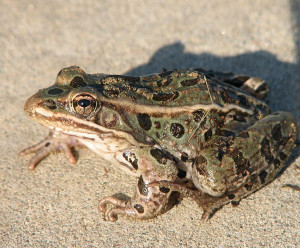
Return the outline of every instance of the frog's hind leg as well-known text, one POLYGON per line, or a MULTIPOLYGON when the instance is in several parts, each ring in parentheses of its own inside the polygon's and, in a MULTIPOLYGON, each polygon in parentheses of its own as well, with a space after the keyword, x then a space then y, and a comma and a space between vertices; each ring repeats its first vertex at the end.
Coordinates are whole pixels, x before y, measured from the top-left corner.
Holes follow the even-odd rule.
POLYGON ((201 219, 208 219, 220 208, 224 205, 230 202, 234 204, 239 202, 241 199, 254 192, 273 180, 283 167, 291 152, 295 145, 295 141, 297 136, 297 127, 295 119, 291 114, 284 112, 278 112, 267 116, 257 122, 252 126, 240 133, 228 150, 221 161, 224 167, 226 161, 233 161, 236 168, 235 178, 230 182, 231 175, 226 178, 226 190, 223 195, 218 196, 206 195, 196 200, 199 205, 205 210, 201 219))

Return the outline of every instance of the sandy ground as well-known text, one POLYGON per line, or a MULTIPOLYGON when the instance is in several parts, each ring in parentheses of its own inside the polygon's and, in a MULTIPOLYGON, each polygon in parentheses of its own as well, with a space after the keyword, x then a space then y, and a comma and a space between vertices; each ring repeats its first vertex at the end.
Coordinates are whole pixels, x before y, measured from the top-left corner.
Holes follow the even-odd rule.
POLYGON ((231 71, 262 77, 269 82, 271 90, 269 102, 273 110, 284 110, 294 113, 300 122, 300 76, 299 72, 300 42, 299 34, 300 22, 300 2, 295 0, 262 0, 161 1, 157 0, 105 1, 87 0, 37 1, 1 0, 0 5, 0 121, 1 125, 0 158, 0 247, 296 247, 300 240, 300 209, 299 192, 282 186, 286 184, 299 185, 300 146, 294 152, 288 167, 280 177, 266 187, 242 201, 238 207, 225 206, 207 223, 200 223, 201 209, 191 200, 185 199, 168 213, 148 221, 138 221, 122 217, 115 223, 105 222, 97 210, 97 201, 103 197, 121 192, 131 196, 136 180, 127 176, 87 149, 79 150, 79 162, 72 166, 66 161, 63 154, 52 155, 46 159, 33 172, 26 169, 30 156, 18 157, 18 151, 38 141, 47 134, 47 130, 27 118, 23 110, 24 101, 39 89, 51 85, 59 69, 72 65, 79 65, 88 72, 99 72, 136 75, 158 72, 165 68, 205 67, 216 70, 231 71))

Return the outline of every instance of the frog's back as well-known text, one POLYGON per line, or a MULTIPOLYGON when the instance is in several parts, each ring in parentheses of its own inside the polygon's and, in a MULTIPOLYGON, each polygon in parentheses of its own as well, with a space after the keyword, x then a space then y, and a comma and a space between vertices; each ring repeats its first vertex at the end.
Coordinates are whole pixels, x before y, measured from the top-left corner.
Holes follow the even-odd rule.
POLYGON ((202 107, 208 109, 217 108, 226 111, 231 108, 236 108, 250 113, 255 109, 263 115, 270 111, 264 103, 253 96, 240 89, 239 89, 249 77, 241 76, 237 76, 231 73, 218 73, 211 71, 205 71, 202 69, 183 69, 181 70, 166 71, 158 74, 136 77, 117 75, 108 75, 100 74, 92 75, 93 81, 96 77, 96 82, 104 97, 103 101, 107 101, 122 105, 130 105, 133 111, 135 108, 131 105, 133 104, 147 112, 153 112, 157 115, 161 112, 167 113, 166 108, 172 108, 172 113, 181 112, 188 108, 194 111, 202 107))
POLYGON ((74 88, 82 88, 82 92, 87 85, 100 93, 101 109, 96 120, 99 125, 130 133, 137 140, 142 143, 158 143, 169 151, 174 150, 178 152, 190 155, 195 152, 199 145, 209 139, 219 129, 231 120, 244 121, 247 117, 260 119, 269 112, 268 106, 253 96, 237 88, 241 86, 249 77, 238 77, 233 74, 218 73, 201 69, 188 69, 168 71, 152 75, 136 77, 117 75, 95 74, 87 74, 78 67, 63 69, 58 76, 57 83, 62 84, 65 78, 69 80, 68 85, 74 88), (120 121, 112 122, 109 118, 120 121))

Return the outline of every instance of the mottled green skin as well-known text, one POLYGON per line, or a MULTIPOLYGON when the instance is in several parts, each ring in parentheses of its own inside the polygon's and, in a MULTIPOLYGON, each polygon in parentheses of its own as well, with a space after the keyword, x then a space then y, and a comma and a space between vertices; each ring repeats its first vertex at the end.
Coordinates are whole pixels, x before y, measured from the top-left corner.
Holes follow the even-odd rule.
MULTIPOLYGON (((148 76, 138 77, 132 77, 116 75, 92 74, 85 74, 81 69, 74 67, 71 69, 64 69, 59 73, 55 84, 62 84, 67 87, 76 78, 79 85, 84 81, 85 84, 94 88, 99 92, 99 101, 101 101, 102 108, 98 115, 97 123, 102 126, 128 132, 140 142, 145 143, 149 143, 149 137, 152 137, 151 144, 157 143, 167 150, 176 152, 176 156, 179 156, 181 152, 187 153, 189 157, 195 157, 202 145, 207 141, 207 137, 214 135, 216 131, 238 116, 243 119, 247 119, 248 126, 269 113, 269 108, 263 102, 248 94, 232 86, 214 78, 212 73, 202 74, 203 69, 193 70, 182 70, 165 72, 148 76), (217 105, 221 108, 230 105, 234 105, 253 112, 253 114, 249 114, 234 108, 222 111, 216 109, 212 109, 207 111, 199 108, 194 111, 184 111, 179 108, 183 106, 187 107, 201 104, 209 106, 213 103, 217 105), (180 124, 184 131, 182 135, 180 134, 174 136, 170 130, 172 124, 180 124), (145 106, 144 110, 132 110, 125 102, 145 106), (115 126, 107 125, 105 119, 113 116, 116 121, 115 126), (161 110, 153 113, 147 113, 151 106, 159 106, 161 110), (169 114, 163 111, 162 107, 169 107, 174 109, 173 113, 169 114), (202 115, 206 115, 205 119, 201 120, 202 115)), ((223 74, 229 80, 235 77, 231 74, 223 74)), ((75 90, 70 87, 70 91, 75 90)))
MULTIPOLYGON (((203 218, 208 218, 216 209, 230 201, 236 202, 271 181, 282 167, 293 149, 297 131, 295 119, 291 114, 282 112, 271 114, 268 106, 262 100, 267 94, 267 85, 262 80, 245 76, 197 69, 191 69, 168 71, 147 76, 135 77, 117 75, 87 74, 78 67, 73 66, 60 71, 54 85, 40 91, 28 100, 25 106, 26 112, 35 120, 55 130, 57 137, 49 136, 46 144, 51 143, 52 150, 59 149, 64 141, 69 146, 74 146, 75 142, 83 143, 92 149, 139 178, 135 194, 131 200, 127 203, 112 197, 105 198, 99 203, 100 210, 106 213, 109 220, 116 220, 116 214, 124 214, 143 219, 151 218, 168 210, 181 197, 188 196, 193 197, 204 210, 203 218), (107 212, 106 206, 109 202, 116 206, 107 212)), ((43 154, 33 164, 49 154, 50 149, 44 148, 43 154)))

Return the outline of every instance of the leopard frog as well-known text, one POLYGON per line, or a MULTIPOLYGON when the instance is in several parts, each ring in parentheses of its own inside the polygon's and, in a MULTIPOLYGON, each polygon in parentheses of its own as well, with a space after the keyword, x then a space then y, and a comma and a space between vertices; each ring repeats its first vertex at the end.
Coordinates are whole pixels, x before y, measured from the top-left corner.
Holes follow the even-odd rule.
POLYGON ((50 129, 49 136, 39 143, 22 151, 21 155, 35 153, 29 164, 29 169, 34 169, 37 163, 52 152, 63 150, 71 163, 77 163, 70 148, 82 145, 86 146, 127 173, 138 178, 134 196, 127 202, 111 196, 100 199, 99 208, 109 221, 116 221, 119 214, 130 216, 134 218, 147 219, 152 218, 167 211, 184 197, 192 197, 203 210, 202 219, 208 219, 217 209, 230 202, 235 205, 244 197, 255 191, 274 179, 293 149, 297 134, 295 118, 289 113, 283 112, 271 113, 269 108, 263 100, 267 96, 268 86, 262 79, 228 73, 209 71, 200 68, 166 71, 158 74, 136 77, 119 75, 95 74, 88 74, 75 65, 61 70, 58 74, 54 85, 39 91, 26 101, 25 111, 29 117, 50 129))

